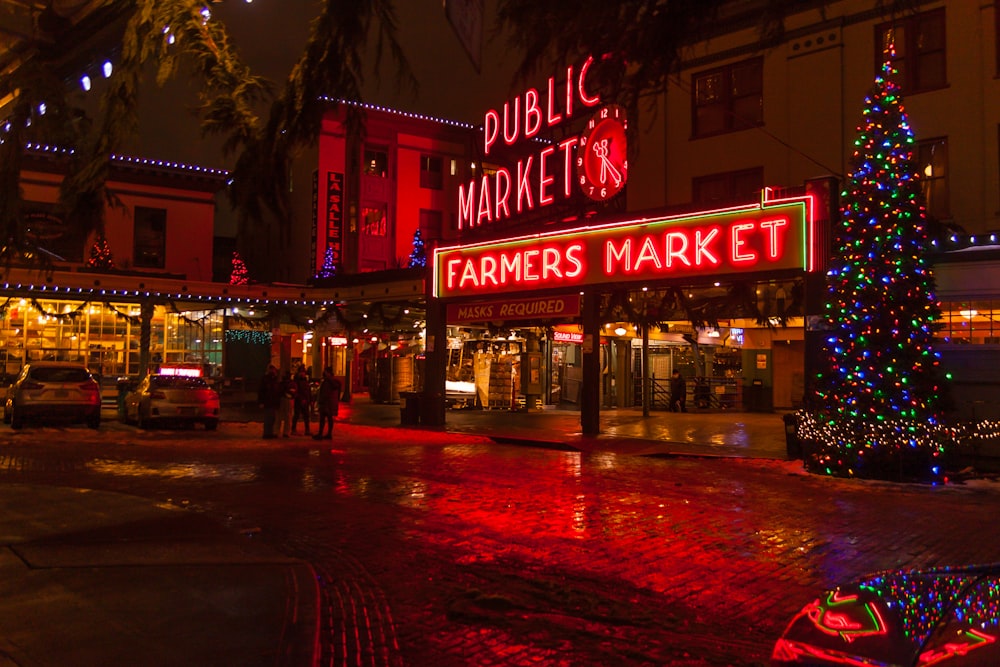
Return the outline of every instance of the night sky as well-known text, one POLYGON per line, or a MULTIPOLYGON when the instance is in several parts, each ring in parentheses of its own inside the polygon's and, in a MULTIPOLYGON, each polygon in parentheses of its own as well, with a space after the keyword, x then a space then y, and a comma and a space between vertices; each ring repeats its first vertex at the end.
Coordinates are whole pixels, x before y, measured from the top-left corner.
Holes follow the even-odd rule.
MULTIPOLYGON (((373 75, 366 76, 366 101, 414 112, 479 124, 488 107, 502 105, 511 92, 511 74, 515 63, 502 55, 507 51, 499 40, 491 39, 493 0, 486 0, 486 11, 482 75, 477 73, 444 14, 442 0, 396 0, 399 39, 420 85, 418 93, 396 90, 392 69, 386 69, 379 83, 373 75)), ((241 0, 228 0, 212 7, 215 18, 224 22, 233 43, 254 71, 272 80, 279 90, 302 51, 319 5, 315 0, 255 0, 249 4, 241 0)), ((194 104, 193 88, 184 75, 159 90, 151 79, 142 90, 140 137, 134 151, 146 157, 227 168, 232 165, 233 156, 223 157, 214 138, 202 139, 196 122, 189 110, 194 104)))

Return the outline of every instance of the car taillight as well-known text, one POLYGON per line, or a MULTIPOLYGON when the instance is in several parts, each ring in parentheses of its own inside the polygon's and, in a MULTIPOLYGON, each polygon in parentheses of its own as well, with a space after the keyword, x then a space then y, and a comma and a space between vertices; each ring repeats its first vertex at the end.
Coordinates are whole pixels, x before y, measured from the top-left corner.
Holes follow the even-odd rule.
POLYGON ((80 389, 85 391, 96 392, 98 391, 98 387, 92 383, 86 383, 79 385, 80 389))
POLYGON ((44 385, 40 383, 30 381, 26 381, 21 384, 21 390, 34 391, 43 389, 44 385))
POLYGON ((166 398, 166 395, 161 391, 153 391, 149 393, 150 399, 156 399, 161 400, 166 398))

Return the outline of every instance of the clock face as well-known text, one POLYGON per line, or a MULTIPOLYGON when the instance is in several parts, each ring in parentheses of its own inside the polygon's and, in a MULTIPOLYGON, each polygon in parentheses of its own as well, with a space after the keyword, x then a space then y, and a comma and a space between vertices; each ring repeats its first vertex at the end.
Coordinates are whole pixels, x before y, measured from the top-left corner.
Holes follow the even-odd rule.
POLYGON ((627 122, 623 109, 616 105, 610 105, 600 109, 588 122, 585 130, 581 135, 576 160, 578 184, 586 196, 597 201, 606 201, 620 192, 626 184, 628 167, 626 134, 627 122))

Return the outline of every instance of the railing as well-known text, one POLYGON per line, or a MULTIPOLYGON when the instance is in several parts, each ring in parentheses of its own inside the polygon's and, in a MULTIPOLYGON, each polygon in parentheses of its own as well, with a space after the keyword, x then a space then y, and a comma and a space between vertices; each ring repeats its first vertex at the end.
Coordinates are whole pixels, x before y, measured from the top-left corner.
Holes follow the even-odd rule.
MULTIPOLYGON (((697 377, 693 378, 685 378, 687 399, 686 406, 689 411, 697 410, 716 411, 743 409, 740 380, 736 378, 714 377, 697 377)), ((651 392, 650 410, 669 410, 670 396, 670 378, 663 378, 650 378, 651 392)), ((638 376, 635 380, 635 406, 642 406, 642 378, 638 376)))

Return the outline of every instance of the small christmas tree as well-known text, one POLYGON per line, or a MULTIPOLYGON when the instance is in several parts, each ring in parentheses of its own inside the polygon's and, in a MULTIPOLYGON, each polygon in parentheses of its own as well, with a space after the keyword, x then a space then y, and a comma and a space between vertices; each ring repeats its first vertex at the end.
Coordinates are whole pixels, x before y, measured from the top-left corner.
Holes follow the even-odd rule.
POLYGON ((87 267, 98 269, 115 269, 114 258, 107 240, 103 234, 100 234, 95 241, 90 250, 90 256, 87 262, 87 267))
POLYGON ((890 59, 883 69, 866 101, 843 201, 842 219, 837 234, 828 280, 826 370, 818 377, 815 431, 808 437, 818 444, 814 457, 805 464, 813 470, 842 475, 883 478, 902 476, 940 479, 942 384, 938 353, 933 352, 933 338, 941 313, 934 294, 935 281, 924 256, 929 247, 918 167, 913 159, 914 138, 902 105, 890 59))
POLYGON ((422 267, 426 267, 426 253, 425 246, 419 226, 415 231, 412 243, 413 248, 409 257, 408 268, 422 267))
POLYGON ((328 245, 325 251, 323 265, 315 275, 314 278, 321 279, 333 278, 336 274, 336 267, 334 257, 334 250, 332 246, 328 245))
POLYGON ((232 257, 232 268, 230 280, 230 285, 247 285, 249 282, 249 275, 246 265, 238 251, 234 251, 232 257))

